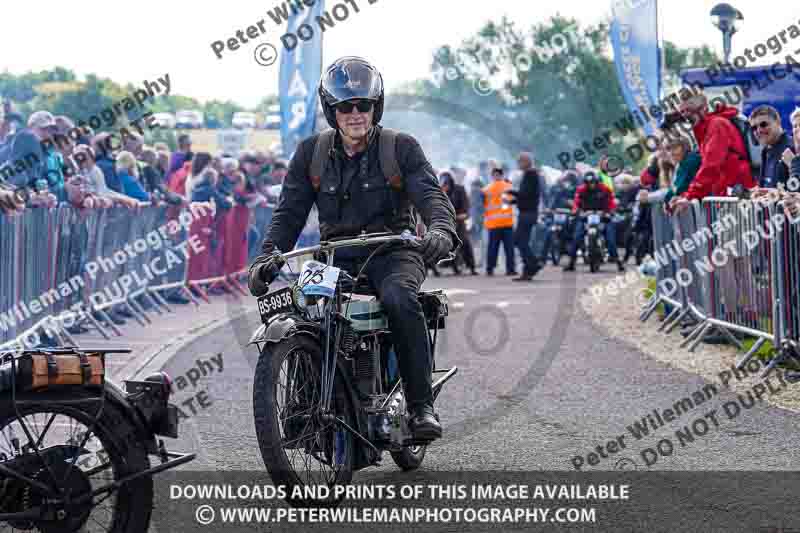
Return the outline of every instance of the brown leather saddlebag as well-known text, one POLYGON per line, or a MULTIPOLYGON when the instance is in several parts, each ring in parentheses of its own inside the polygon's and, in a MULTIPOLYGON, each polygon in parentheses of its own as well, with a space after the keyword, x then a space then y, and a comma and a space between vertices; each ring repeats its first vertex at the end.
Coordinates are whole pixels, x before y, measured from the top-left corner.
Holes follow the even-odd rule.
POLYGON ((68 385, 101 386, 104 381, 104 359, 102 354, 96 353, 86 353, 77 351, 73 353, 26 353, 17 360, 18 387, 24 390, 34 390, 52 387, 68 385))

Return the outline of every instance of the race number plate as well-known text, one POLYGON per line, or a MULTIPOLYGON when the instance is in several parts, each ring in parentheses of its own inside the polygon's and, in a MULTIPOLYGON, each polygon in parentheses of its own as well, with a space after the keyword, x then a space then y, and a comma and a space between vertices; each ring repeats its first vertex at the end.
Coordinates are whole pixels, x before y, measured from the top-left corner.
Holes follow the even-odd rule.
POLYGON ((310 295, 330 297, 334 294, 340 271, 340 269, 314 260, 304 262, 298 281, 304 295, 310 295))
POLYGON ((591 225, 595 225, 600 224, 601 219, 600 215, 596 214, 590 214, 588 217, 588 223, 591 225))
POLYGON ((292 309, 292 287, 285 287, 264 296, 258 299, 258 308, 263 322, 267 323, 270 318, 278 314, 286 312, 292 309))

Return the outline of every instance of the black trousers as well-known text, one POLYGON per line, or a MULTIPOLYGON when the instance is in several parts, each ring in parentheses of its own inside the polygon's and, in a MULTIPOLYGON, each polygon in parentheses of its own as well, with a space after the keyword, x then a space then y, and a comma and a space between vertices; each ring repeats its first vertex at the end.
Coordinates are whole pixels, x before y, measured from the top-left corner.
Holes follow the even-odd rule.
POLYGON ((500 244, 502 243, 506 260, 506 273, 515 272, 514 248, 513 241, 513 228, 509 227, 505 228, 491 229, 488 231, 489 237, 486 268, 488 273, 492 273, 497 265, 500 244))
POLYGON ((528 211, 521 211, 518 217, 517 226, 514 233, 514 244, 519 250, 524 264, 525 274, 533 274, 537 263, 536 258, 530 246, 532 232, 536 227, 538 223, 538 216, 536 212, 528 211))
POLYGON ((467 231, 465 223, 463 221, 459 221, 456 226, 457 234, 462 242, 462 246, 460 250, 463 256, 465 265, 471 269, 476 269, 476 263, 474 255, 474 251, 469 232, 467 231))
MULTIPOLYGON (((393 342, 398 359, 400 374, 402 378, 409 410, 421 405, 433 405, 432 386, 432 362, 426 321, 417 295, 426 275, 425 267, 421 254, 412 250, 395 250, 372 258, 365 269, 365 273, 378 294, 378 297, 387 316, 393 342)), ((340 264, 337 260, 336 265, 353 272, 349 262, 340 264)))

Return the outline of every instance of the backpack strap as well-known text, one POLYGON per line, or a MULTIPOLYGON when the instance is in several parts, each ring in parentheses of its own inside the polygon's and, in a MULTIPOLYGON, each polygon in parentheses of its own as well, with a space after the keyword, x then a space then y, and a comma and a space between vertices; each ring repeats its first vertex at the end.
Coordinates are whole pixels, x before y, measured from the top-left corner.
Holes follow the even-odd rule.
POLYGON ((382 128, 380 134, 380 159, 381 167, 387 182, 392 189, 399 190, 403 189, 403 178, 401 169, 396 154, 397 137, 398 131, 387 128, 382 128))
POLYGON ((319 191, 321 179, 330 151, 331 151, 336 130, 330 129, 320 133, 315 146, 309 174, 309 178, 315 191, 319 191))

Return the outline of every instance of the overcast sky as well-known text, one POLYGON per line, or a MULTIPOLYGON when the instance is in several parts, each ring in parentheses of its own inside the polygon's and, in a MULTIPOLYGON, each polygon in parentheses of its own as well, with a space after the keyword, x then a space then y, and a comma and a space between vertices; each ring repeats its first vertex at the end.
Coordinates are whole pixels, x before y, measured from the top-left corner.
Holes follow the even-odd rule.
MULTIPOLYGON (((282 32, 267 16, 267 10, 279 4, 276 0, 248 3, 233 1, 208 3, 143 0, 122 3, 109 0, 85 0, 80 3, 60 2, 13 1, 6 9, 6 21, 0 39, 4 51, 0 57, 0 69, 15 73, 64 66, 82 75, 93 72, 116 81, 138 84, 170 73, 173 91, 200 99, 232 99, 246 106, 255 105, 264 95, 277 93, 278 62, 266 68, 254 62, 253 50, 261 41, 279 45, 282 32), (218 59, 211 50, 210 42, 227 39, 264 18, 267 33, 218 59)), ((324 34, 324 65, 343 55, 363 55, 380 67, 389 89, 409 80, 428 77, 433 50, 444 44, 456 45, 477 31, 485 21, 506 15, 524 26, 545 20, 558 12, 588 25, 607 18, 611 1, 563 0, 552 2, 526 0, 371 0, 354 0, 361 10, 324 34)), ((717 0, 662 0, 661 11, 665 37, 683 47, 710 44, 721 51, 721 33, 711 25, 709 13, 717 0)), ((800 4, 773 0, 735 0, 730 3, 742 11, 745 19, 734 39, 734 53, 763 41, 800 19, 800 4)), ((331 10, 339 1, 326 0, 326 9, 331 10)))

